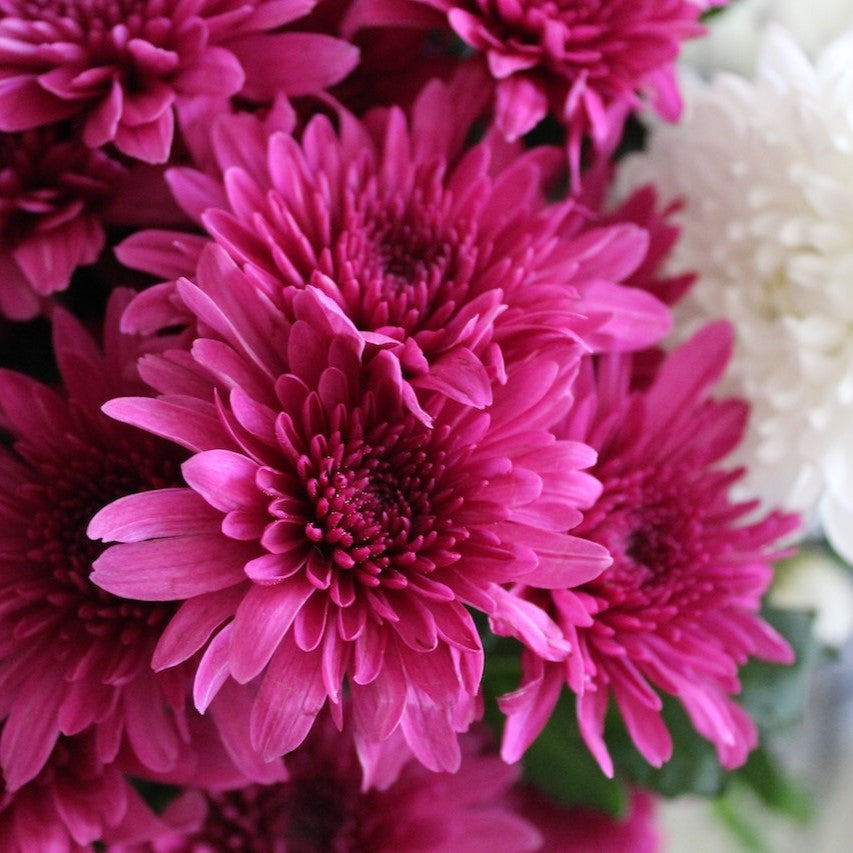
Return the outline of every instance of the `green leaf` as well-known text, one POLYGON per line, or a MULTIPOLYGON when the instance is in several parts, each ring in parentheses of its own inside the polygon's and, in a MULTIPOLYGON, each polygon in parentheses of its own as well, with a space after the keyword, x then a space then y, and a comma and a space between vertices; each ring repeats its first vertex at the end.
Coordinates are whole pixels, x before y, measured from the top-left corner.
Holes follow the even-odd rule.
POLYGON ((789 642, 797 658, 791 666, 771 664, 761 661, 751 661, 740 670, 742 691, 738 700, 748 712, 760 729, 765 731, 793 725, 801 719, 806 699, 808 680, 818 658, 819 647, 812 630, 813 615, 806 611, 784 610, 767 610, 761 615, 789 642))
MULTIPOLYGON (((608 714, 605 738, 614 761, 616 780, 606 779, 579 734, 572 695, 565 689, 546 727, 524 757, 525 777, 565 805, 584 805, 617 815, 625 808, 625 784, 647 788, 669 797, 690 794, 716 798, 725 788, 729 774, 720 766, 714 746, 697 733, 676 698, 663 696, 662 717, 673 739, 673 756, 660 770, 649 765, 636 749, 614 705, 608 714)), ((769 611, 763 615, 790 643, 798 659, 792 667, 754 661, 741 669, 743 692, 736 700, 742 703, 761 729, 770 729, 794 723, 802 713, 808 677, 818 652, 811 628, 811 614, 794 611, 769 611)), ((520 676, 520 646, 516 641, 489 636, 484 685, 487 719, 499 734, 504 723, 495 698, 518 687, 520 676)), ((766 757, 756 757, 748 767, 744 780, 769 805, 795 817, 809 809, 798 790, 777 773, 768 772, 766 757)))
POLYGON ((159 783, 128 775, 128 780, 143 798, 149 807, 157 814, 161 814, 168 804, 181 793, 181 788, 169 784, 159 783))
POLYGON ((625 815, 628 805, 628 795, 623 782, 605 776, 578 732, 572 697, 564 690, 545 729, 525 754, 523 761, 525 778, 565 806, 586 806, 618 817, 625 815))
POLYGON ((760 747, 752 753, 746 764, 734 774, 733 778, 752 789, 767 807, 801 823, 807 823, 814 815, 814 803, 810 793, 803 787, 787 776, 766 750, 760 747))
POLYGON ((756 825, 749 808, 744 809, 742 800, 738 798, 722 797, 714 802, 714 810, 725 827, 739 842, 742 849, 751 853, 770 853, 762 832, 756 825))
POLYGON ((700 16, 700 20, 702 23, 706 23, 711 19, 725 12, 727 8, 733 6, 738 0, 731 0, 727 6, 726 5, 714 7, 706 11, 700 16))
MULTIPOLYGON (((527 751, 523 759, 523 777, 556 801, 566 806, 584 806, 614 815, 623 815, 628 806, 627 793, 622 783, 606 777, 590 754, 578 731, 572 696, 565 689, 544 730, 527 751)), ((483 686, 485 705, 485 718, 500 736, 505 720, 497 705, 497 697, 517 689, 521 676, 520 656, 521 646, 517 641, 502 638, 496 642, 490 641, 491 653, 487 655, 483 686)))
POLYGON ((606 737, 617 771, 639 786, 653 790, 667 797, 674 797, 689 793, 707 797, 717 796, 723 788, 726 775, 717 758, 715 749, 712 744, 697 734, 690 721, 678 702, 671 697, 663 696, 662 717, 673 739, 673 754, 671 759, 658 769, 650 765, 636 749, 615 708, 610 710, 606 732, 606 737))

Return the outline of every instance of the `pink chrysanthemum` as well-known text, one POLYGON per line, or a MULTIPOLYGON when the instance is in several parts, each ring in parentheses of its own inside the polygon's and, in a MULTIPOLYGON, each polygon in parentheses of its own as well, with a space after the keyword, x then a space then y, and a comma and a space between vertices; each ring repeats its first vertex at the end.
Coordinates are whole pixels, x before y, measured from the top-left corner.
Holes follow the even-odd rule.
POLYGON ((41 298, 67 287, 75 267, 95 262, 105 242, 99 213, 115 191, 115 184, 126 173, 122 167, 102 152, 90 150, 71 137, 69 128, 60 125, 23 133, 0 133, 0 313, 14 320, 30 319, 40 311, 41 298))
POLYGON ((33 853, 37 851, 67 853, 89 851, 93 842, 102 841, 117 843, 149 841, 168 834, 168 826, 158 820, 120 771, 99 757, 92 731, 73 737, 61 738, 53 747, 44 767, 35 778, 22 787, 11 789, 0 776, 0 836, 4 853, 33 853))
POLYGON ((576 385, 576 401, 560 434, 587 441, 600 456, 592 471, 603 483, 603 492, 577 529, 586 537, 607 547, 615 562, 604 574, 575 590, 556 591, 548 595, 529 593, 527 597, 550 610, 576 649, 565 663, 550 663, 526 654, 523 688, 502 700, 508 719, 503 753, 508 760, 518 758, 547 720, 564 682, 577 694, 577 712, 582 736, 606 773, 612 774, 612 763, 602 736, 606 711, 612 695, 639 752, 656 767, 671 757, 671 738, 661 719, 659 691, 676 696, 699 733, 713 742, 724 767, 739 766, 756 743, 755 724, 729 696, 739 691, 737 669, 750 655, 783 664, 792 661, 791 649, 757 613, 771 578, 771 561, 781 555, 777 542, 799 524, 795 517, 776 513, 751 521, 757 503, 731 503, 728 489, 744 472, 721 469, 718 464, 741 440, 747 413, 746 405, 738 400, 710 401, 709 393, 722 374, 731 351, 731 329, 723 323, 709 326, 669 357, 647 391, 631 394, 631 357, 602 357, 594 369, 583 371, 576 385))
POLYGON ((115 395, 144 389, 135 372, 138 342, 118 334, 118 318, 131 294, 118 291, 108 307, 103 354, 72 317, 58 308, 54 313, 54 347, 67 397, 11 370, 0 372, 0 418, 14 445, 0 451, 0 659, 0 718, 6 718, 0 745, 0 761, 8 788, 16 789, 39 773, 60 734, 73 735, 95 724, 101 759, 112 761, 124 740, 142 765, 153 771, 170 771, 187 759, 187 714, 192 672, 175 670, 158 676, 149 668, 153 649, 176 606, 172 604, 128 601, 111 596, 90 582, 91 565, 102 549, 85 535, 89 519, 103 506, 124 494, 182 484, 179 464, 187 454, 180 448, 109 419, 99 411, 102 403, 115 395))
POLYGON ((686 0, 576 0, 554 3, 541 0, 501 0, 492 4, 479 0, 356 0, 349 19, 347 31, 370 25, 422 26, 430 20, 424 16, 424 5, 440 11, 461 39, 484 54, 488 68, 496 83, 496 109, 498 126, 508 139, 515 139, 529 131, 550 111, 568 127, 571 157, 577 167, 582 141, 588 133, 599 148, 617 142, 625 115, 639 104, 638 93, 650 93, 655 108, 664 118, 676 118, 681 108, 673 67, 683 40, 704 32, 697 19, 704 4, 686 0))
POLYGON ((208 96, 227 97, 241 91, 250 98, 268 98, 280 89, 293 95, 316 91, 341 79, 356 63, 357 51, 343 41, 319 34, 271 32, 307 13, 313 4, 293 0, 0 0, 0 130, 23 131, 77 115, 84 120, 82 138, 92 148, 111 142, 126 155, 148 162, 163 162, 168 158, 174 130, 174 107, 181 97, 208 96))
POLYGON ((517 853, 539 849, 541 838, 533 826, 513 811, 508 797, 518 772, 487 751, 479 735, 464 737, 464 756, 457 774, 432 773, 416 762, 398 737, 382 745, 385 763, 394 766, 394 777, 380 788, 367 788, 349 731, 337 732, 330 718, 320 719, 306 742, 288 757, 289 779, 282 784, 206 794, 190 792, 168 806, 163 819, 190 825, 185 831, 157 841, 152 848, 159 853, 202 853, 213 850, 291 851, 295 853, 349 853, 356 850, 377 853, 479 853, 484 850, 517 853))
POLYGON ((433 393, 418 404, 392 353, 369 345, 337 307, 316 288, 290 289, 286 308, 276 308, 218 246, 207 247, 195 283, 180 281, 177 292, 205 332, 189 354, 179 351, 142 360, 141 371, 162 396, 113 400, 105 408, 111 415, 179 442, 196 453, 182 467, 188 490, 170 492, 170 515, 164 515, 164 492, 133 495, 102 510, 91 522, 90 535, 124 543, 108 549, 97 561, 93 580, 114 594, 150 600, 187 598, 154 654, 155 667, 168 667, 192 655, 213 635, 195 679, 196 703, 203 709, 229 675, 243 683, 262 677, 251 717, 252 740, 264 756, 281 755, 299 746, 327 700, 339 714, 346 680, 359 744, 385 739, 400 726, 418 759, 434 769, 454 769, 460 761, 455 731, 466 727, 475 708, 484 655, 466 603, 502 618, 547 658, 561 658, 567 650, 544 614, 507 594, 498 584, 523 579, 533 587, 570 586, 597 575, 607 562, 603 547, 564 534, 597 493, 598 483, 578 470, 594 461, 584 444, 555 441, 546 428, 560 409, 567 378, 554 362, 532 360, 508 378, 485 413, 433 393))
MULTIPOLYGON (((170 170, 169 179, 179 203, 198 220, 273 302, 280 303, 285 289, 318 286, 375 343, 392 346, 415 388, 439 390, 462 402, 481 407, 489 403, 491 380, 517 352, 524 358, 556 339, 581 339, 592 348, 618 349, 648 345, 667 331, 670 319, 665 306, 647 293, 618 284, 642 262, 647 245, 646 233, 630 224, 593 228, 573 203, 547 204, 544 187, 563 157, 557 148, 541 148, 525 153, 492 136, 470 149, 463 146, 481 98, 464 75, 449 86, 434 82, 418 97, 409 123, 399 109, 374 111, 362 123, 342 112, 338 134, 325 116, 312 118, 299 141, 291 134, 293 120, 281 103, 266 124, 246 115, 222 119, 213 133, 220 174, 215 178, 190 169, 170 170)), ((123 243, 118 255, 126 264, 161 274, 187 261, 173 246, 187 241, 169 232, 143 232, 123 243)), ((173 287, 162 286, 143 293, 125 320, 136 328, 151 328, 180 319, 169 302, 173 287)))

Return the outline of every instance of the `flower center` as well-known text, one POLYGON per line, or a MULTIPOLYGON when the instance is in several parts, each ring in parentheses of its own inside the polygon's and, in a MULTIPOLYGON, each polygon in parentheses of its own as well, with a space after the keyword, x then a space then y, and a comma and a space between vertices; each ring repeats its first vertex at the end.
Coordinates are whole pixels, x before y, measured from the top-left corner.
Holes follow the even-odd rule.
POLYGON ((63 464, 52 461, 37 464, 40 479, 20 487, 20 497, 35 508, 25 534, 28 546, 26 557, 34 564, 33 583, 22 586, 18 593, 33 600, 32 605, 41 609, 49 605, 60 623, 58 639, 69 639, 81 630, 96 637, 113 634, 117 642, 128 645, 151 626, 168 619, 173 606, 127 600, 113 596, 92 584, 89 579, 93 563, 103 550, 103 544, 89 539, 86 534, 88 523, 96 511, 117 498, 140 491, 177 485, 182 483, 177 455, 154 438, 134 435, 132 443, 115 437, 108 448, 94 447, 76 449, 63 464))
POLYGON ((0 35, 24 44, 76 46, 74 50, 57 60, 46 54, 43 67, 63 67, 72 72, 61 85, 62 97, 76 99, 102 98, 119 79, 125 92, 138 93, 148 90, 152 81, 170 77, 177 69, 181 59, 191 60, 203 45, 199 34, 186 25, 187 12, 179 13, 181 5, 174 0, 0 0, 0 35))
MULTIPOLYGON (((703 515, 708 509, 712 494, 703 488, 703 480, 681 466, 664 466, 654 469, 642 469, 627 475, 602 476, 603 493, 578 530, 582 535, 607 547, 615 562, 599 577, 582 588, 598 599, 601 611, 630 613, 643 621, 658 624, 672 619, 682 606, 710 590, 710 584, 702 579, 702 568, 708 558, 704 535, 703 515)), ((597 620, 606 621, 606 614, 600 613, 597 620)))
POLYGON ((446 470, 446 453, 433 446, 435 436, 411 416, 397 424, 379 423, 364 431, 358 418, 353 418, 349 436, 338 430, 329 437, 315 436, 308 453, 301 457, 297 466, 310 502, 312 518, 304 532, 329 562, 341 569, 353 571, 356 578, 367 586, 406 587, 408 572, 428 572, 459 557, 452 551, 460 535, 449 520, 451 510, 462 502, 454 497, 454 489, 441 486, 446 470))
POLYGON ((342 228, 331 255, 331 263, 323 271, 339 284, 349 313, 356 325, 366 329, 401 328, 407 336, 421 329, 441 329, 468 298, 476 256, 476 228, 472 222, 454 221, 448 210, 450 200, 437 181, 423 181, 406 197, 378 198, 376 188, 368 188, 357 197, 349 197, 342 228))
POLYGON ((130 32, 139 33, 144 21, 163 16, 170 16, 173 3, 168 0, 0 0, 0 9, 6 16, 35 21, 49 21, 59 26, 68 27, 77 24, 87 32, 123 24, 130 32))
POLYGON ((208 793, 208 813, 203 827, 193 836, 193 840, 210 843, 211 849, 249 851, 257 853, 321 853, 344 853, 355 850, 369 849, 360 836, 360 805, 370 802, 370 794, 365 798, 360 791, 361 773, 353 747, 333 729, 329 721, 324 720, 317 725, 323 732, 319 736, 313 732, 302 746, 288 756, 289 781, 269 786, 248 786, 236 791, 208 793))

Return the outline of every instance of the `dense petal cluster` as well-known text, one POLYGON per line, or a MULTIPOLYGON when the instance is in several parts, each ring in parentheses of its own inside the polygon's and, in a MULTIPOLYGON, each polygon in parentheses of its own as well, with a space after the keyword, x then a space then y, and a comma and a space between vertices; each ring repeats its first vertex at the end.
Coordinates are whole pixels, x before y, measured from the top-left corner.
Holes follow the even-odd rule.
POLYGON ((35 851, 89 851, 93 842, 139 842, 167 835, 168 827, 159 821, 118 767, 102 759, 92 731, 72 737, 62 737, 53 745, 38 775, 13 791, 0 775, 0 836, 3 840, 3 848, 10 853, 31 853, 35 851))
POLYGON ((115 193, 116 185, 126 173, 123 167, 101 151, 91 151, 76 138, 67 126, 60 125, 19 133, 0 133, 0 292, 0 313, 14 320, 30 319, 39 312, 46 296, 66 288, 76 267, 94 262, 103 248, 105 240, 99 214, 115 193))
POLYGON ((603 547, 564 534, 598 492, 598 483, 580 471, 594 460, 584 444, 556 440, 546 431, 559 409, 566 372, 551 361, 530 361, 499 387, 485 412, 434 393, 421 408, 391 352, 369 346, 348 319, 317 288, 291 289, 288 309, 274 307, 218 246, 203 253, 195 284, 179 282, 180 297, 208 332, 194 343, 191 356, 180 350, 143 360, 142 373, 161 393, 160 397, 113 400, 106 408, 111 415, 179 442, 195 453, 182 467, 189 489, 133 495, 99 512, 89 529, 92 535, 121 542, 98 559, 93 578, 112 593, 150 600, 186 599, 155 654, 156 667, 173 665, 195 653, 213 635, 195 679, 196 703, 203 709, 228 675, 243 683, 262 677, 251 720, 254 744, 267 757, 289 752, 303 740, 327 701, 340 713, 346 679, 359 743, 383 740, 400 726, 417 758, 435 769, 454 769, 460 760, 454 731, 466 727, 475 710, 483 659, 479 637, 464 603, 503 617, 549 659, 565 656, 566 647, 543 613, 517 604, 499 584, 526 578, 531 586, 573 585, 597 575, 609 560, 603 547), (162 511, 166 499, 174 499, 169 516, 162 511))
POLYGON ((159 678, 149 669, 152 649, 175 607, 123 600, 107 594, 90 582, 92 564, 102 549, 85 535, 88 521, 98 509, 124 494, 179 484, 183 451, 142 432, 116 423, 98 411, 105 399, 143 387, 135 375, 135 343, 117 334, 118 316, 129 294, 117 292, 107 319, 106 350, 103 354, 73 318, 58 310, 54 312, 55 345, 67 397, 25 376, 7 370, 0 374, 0 408, 4 425, 15 443, 0 456, 2 483, 0 490, 0 632, 4 638, 0 652, 0 712, 6 720, 0 742, 0 760, 8 789, 15 790, 38 774, 60 734, 73 735, 95 724, 100 728, 98 746, 105 760, 112 761, 125 735, 143 763, 154 770, 169 770, 177 762, 182 740, 180 725, 170 720, 184 711, 187 676, 174 673, 159 678))
MULTIPOLYGON (((797 527, 797 518, 776 513, 752 521, 756 503, 732 503, 727 493, 742 471, 721 469, 718 463, 736 446, 743 432, 747 407, 737 400, 714 402, 708 397, 725 367, 731 347, 731 333, 723 323, 707 327, 667 359, 650 388, 632 394, 630 356, 604 357, 578 379, 578 403, 565 419, 565 434, 588 441, 600 454, 593 472, 602 482, 602 494, 576 530, 607 547, 614 564, 598 577, 576 589, 549 592, 551 611, 572 642, 576 652, 563 663, 549 663, 527 655, 523 688, 502 701, 509 718, 503 752, 510 760, 520 756, 547 719, 565 682, 576 694, 580 733, 604 770, 611 775, 614 768, 603 738, 606 711, 612 697, 639 752, 657 767, 670 758, 673 743, 662 720, 659 691, 677 697, 698 732, 713 742, 724 767, 740 766, 756 743, 756 729, 747 714, 728 696, 739 691, 737 671, 750 655, 779 663, 791 662, 791 649, 757 613, 771 577, 771 561, 779 556, 779 541, 797 527)), ((544 606, 543 593, 527 595, 544 606)))
MULTIPOLYGON (((574 203, 547 204, 546 192, 563 159, 560 149, 544 146, 525 153, 490 134, 480 144, 463 147, 482 100, 467 93, 473 79, 464 74, 448 86, 433 82, 417 99, 409 121, 399 109, 373 111, 362 123, 341 112, 339 132, 325 116, 312 117, 299 141, 292 132, 294 118, 281 103, 264 123, 244 115, 221 119, 212 139, 219 173, 215 177, 190 169, 172 169, 168 177, 178 202, 197 219, 272 301, 280 305, 285 290, 313 285, 335 302, 372 343, 391 347, 402 362, 406 376, 417 389, 437 390, 477 407, 489 404, 491 382, 513 358, 526 358, 556 341, 581 341, 591 349, 644 347, 668 330, 670 313, 652 294, 620 285, 644 261, 649 239, 643 229, 624 222, 599 227, 574 203), (457 123, 447 125, 443 116, 462 100, 457 123)), ((118 249, 124 263, 159 274, 191 265, 185 238, 170 232, 141 232, 118 249)), ((168 284, 142 294, 124 322, 150 330, 181 318, 168 284)))
MULTIPOLYGON (((673 67, 683 40, 704 32, 698 20, 702 4, 686 0, 585 0, 569 2, 543 2, 539 0, 487 3, 480 0, 401 0, 396 4, 382 4, 382 22, 395 20, 387 7, 397 7, 396 21, 408 27, 419 21, 418 4, 432 7, 444 14, 450 27, 468 44, 481 52, 496 83, 496 109, 498 126, 508 139, 515 139, 532 129, 550 111, 568 127, 571 157, 578 168, 582 141, 589 135, 598 147, 612 148, 619 136, 625 115, 639 104, 639 93, 649 94, 658 113, 671 120, 679 115, 680 103, 673 67)), ((362 0, 352 15, 353 20, 369 22, 376 6, 375 0, 362 0)))
POLYGON ((813 64, 787 34, 776 28, 768 32, 755 81, 722 74, 709 84, 692 81, 686 89, 689 108, 681 125, 654 130, 648 151, 633 158, 627 167, 626 184, 655 180, 661 192, 686 200, 679 221, 683 234, 673 253, 673 263, 702 272, 682 310, 679 325, 686 331, 722 315, 732 319, 738 338, 726 388, 750 401, 753 411, 750 428, 738 456, 749 467, 748 489, 770 503, 809 513, 819 508, 824 527, 844 555, 853 558, 853 433, 853 301, 849 284, 853 229, 853 124, 848 106, 853 98, 853 81, 848 73, 853 35, 842 36, 813 64))
MULTIPOLYGON (((850 35, 813 65, 777 34, 756 87, 733 80, 707 87, 703 135, 667 153, 660 187, 643 179, 620 201, 613 188, 620 155, 646 142, 632 112, 647 103, 668 121, 681 112, 674 62, 713 0, 0 0, 0 848, 14 852, 210 853, 214 851, 513 853, 535 849, 652 852, 659 843, 635 753, 659 767, 673 752, 668 715, 678 704, 727 769, 740 765, 757 741, 756 726, 738 702, 740 667, 750 658, 790 663, 792 650, 759 614, 776 557, 786 556, 798 520, 739 497, 744 470, 728 467, 746 429, 746 402, 711 399, 730 357, 732 329, 704 323, 708 313, 734 314, 744 345, 729 382, 760 403, 757 436, 740 457, 807 459, 830 534, 853 530, 853 378, 845 279, 850 263, 850 35), (579 737, 548 718, 571 697, 582 739, 609 779, 573 779, 593 758, 549 737, 579 737), (677 315, 691 339, 668 355, 662 344, 677 315), (500 757, 479 723, 506 714, 500 757), (748 198, 730 202, 730 175, 751 180, 748 198), (623 802, 622 821, 584 806, 623 802), (565 810, 543 797, 546 790, 583 807, 565 810), (506 674, 521 667, 521 685, 507 696, 506 674)), ((654 173, 663 134, 654 134, 653 155, 626 173, 654 173)))
POLYGON ((278 28, 305 15, 312 5, 293 0, 44 0, 2 0, 0 14, 0 129, 7 132, 23 131, 77 116, 83 121, 82 140, 93 149, 112 142, 122 153, 147 162, 164 162, 169 156, 174 130, 174 108, 179 98, 212 96, 226 97, 242 91, 246 96, 267 98, 280 89, 293 95, 318 90, 344 77, 356 62, 356 49, 328 36, 303 33, 272 33, 278 28))

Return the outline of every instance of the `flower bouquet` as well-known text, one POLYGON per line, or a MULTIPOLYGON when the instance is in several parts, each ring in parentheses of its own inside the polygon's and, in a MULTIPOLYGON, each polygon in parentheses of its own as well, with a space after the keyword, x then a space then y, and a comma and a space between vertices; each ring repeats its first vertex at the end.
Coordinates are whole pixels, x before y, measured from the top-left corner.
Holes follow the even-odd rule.
POLYGON ((0 0, 0 423, 5 441, 0 456, 0 848, 7 851, 654 851, 662 842, 653 816, 658 797, 753 788, 770 806, 790 807, 796 786, 778 768, 766 738, 799 715, 815 640, 807 614, 767 607, 775 566, 808 537, 853 560, 853 342, 847 277, 853 272, 852 36, 836 42, 814 63, 782 29, 769 31, 755 78, 679 76, 681 47, 740 7, 699 0, 578 0, 561 4, 440 0, 0 0))

